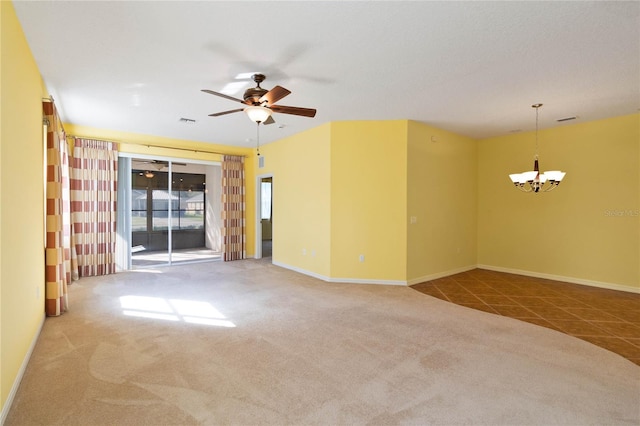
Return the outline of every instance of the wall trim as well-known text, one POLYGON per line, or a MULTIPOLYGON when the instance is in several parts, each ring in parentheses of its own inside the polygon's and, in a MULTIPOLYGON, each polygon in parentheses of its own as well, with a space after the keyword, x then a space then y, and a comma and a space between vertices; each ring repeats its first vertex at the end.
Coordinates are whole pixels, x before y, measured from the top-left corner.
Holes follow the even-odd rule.
POLYGON ((397 280, 375 280, 365 279, 343 278, 330 278, 325 281, 336 283, 361 284, 387 285, 402 286, 408 286, 407 281, 397 280))
POLYGON ((0 413, 0 425, 3 425, 5 422, 20 384, 32 354, 42 330, 46 317, 43 311, 42 319, 39 326, 32 340, 27 352, 19 369, 13 384, 0 413))
POLYGON ((482 264, 478 264, 476 268, 500 272, 510 273, 520 275, 571 283, 613 290, 622 291, 640 294, 640 287, 637 288, 619 284, 603 282, 578 278, 543 273, 516 269, 502 267, 482 264))
POLYGON ((310 271, 276 261, 272 261, 272 264, 287 269, 306 275, 319 279, 326 282, 337 283, 362 284, 392 285, 407 286, 407 282, 399 280, 381 280, 377 279, 373 280, 367 279, 341 278, 335 278, 329 277, 310 271))
POLYGON ((441 278, 476 269, 479 266, 475 265, 469 265, 451 270, 436 273, 427 275, 412 279, 408 281, 407 285, 411 286, 416 284, 441 278))
POLYGON ((406 281, 398 280, 390 280, 342 278, 333 278, 300 268, 279 262, 273 261, 274 265, 316 278, 325 282, 338 283, 361 284, 395 285, 404 286, 411 286, 416 284, 441 278, 472 270, 476 268, 519 275, 552 280, 613 290, 622 291, 640 294, 640 288, 611 283, 583 279, 516 269, 482 264, 473 265, 469 265, 451 270, 436 273, 423 276, 406 281))

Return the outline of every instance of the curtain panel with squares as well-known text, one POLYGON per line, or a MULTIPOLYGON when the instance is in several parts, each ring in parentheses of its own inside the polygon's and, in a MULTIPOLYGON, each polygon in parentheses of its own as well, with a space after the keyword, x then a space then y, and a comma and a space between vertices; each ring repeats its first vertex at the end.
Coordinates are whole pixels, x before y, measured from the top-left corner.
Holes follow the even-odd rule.
POLYGON ((45 313, 49 316, 59 316, 68 309, 68 292, 67 285, 71 283, 72 279, 78 279, 75 251, 71 242, 72 238, 70 222, 69 161, 65 132, 53 101, 44 101, 43 106, 44 122, 46 126, 46 183, 45 230, 46 234, 45 249, 45 313))
POLYGON ((224 155, 222 163, 222 242, 223 260, 228 261, 246 259, 245 212, 245 187, 244 158, 238 156, 224 155))
POLYGON ((70 185, 71 193, 71 214, 73 233, 73 242, 76 250, 80 277, 111 274, 116 272, 115 262, 116 252, 116 216, 118 155, 117 144, 113 142, 79 138, 74 138, 70 185))

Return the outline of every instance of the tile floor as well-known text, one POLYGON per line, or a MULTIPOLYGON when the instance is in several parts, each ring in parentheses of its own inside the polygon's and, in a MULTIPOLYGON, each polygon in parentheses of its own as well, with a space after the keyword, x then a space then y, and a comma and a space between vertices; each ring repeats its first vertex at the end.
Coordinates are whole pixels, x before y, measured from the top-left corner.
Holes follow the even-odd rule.
POLYGON ((614 352, 640 365, 640 294, 606 289, 479 269, 466 272, 418 284, 412 286, 415 290, 459 305, 517 319, 560 331, 592 343, 614 352))

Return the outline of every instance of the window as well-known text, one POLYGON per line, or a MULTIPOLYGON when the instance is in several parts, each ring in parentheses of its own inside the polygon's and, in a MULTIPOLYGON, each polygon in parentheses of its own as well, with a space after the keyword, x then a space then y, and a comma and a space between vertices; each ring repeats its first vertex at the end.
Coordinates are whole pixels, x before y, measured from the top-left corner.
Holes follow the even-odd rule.
POLYGON ((263 180, 261 183, 261 219, 266 220, 271 220, 272 204, 272 182, 263 180))
MULTIPOLYGON (((152 200, 151 198, 152 209, 152 227, 153 231, 158 231, 167 230, 169 225, 169 205, 171 205, 172 215, 179 209, 179 199, 174 193, 173 190, 171 194, 166 190, 152 190, 151 192, 152 200)), ((175 229, 175 224, 172 224, 175 229)))
POLYGON ((169 206, 171 210, 171 225, 173 230, 205 230, 205 176, 201 174, 173 173, 172 190, 168 192, 168 173, 159 171, 148 172, 141 170, 132 170, 132 232, 165 231, 169 229, 169 206))
POLYGON ((132 231, 134 232, 147 230, 147 189, 132 189, 132 231))
POLYGON ((173 191, 172 194, 177 200, 177 204, 172 213, 172 225, 173 229, 204 229, 205 191, 200 191, 192 190, 190 191, 173 191))

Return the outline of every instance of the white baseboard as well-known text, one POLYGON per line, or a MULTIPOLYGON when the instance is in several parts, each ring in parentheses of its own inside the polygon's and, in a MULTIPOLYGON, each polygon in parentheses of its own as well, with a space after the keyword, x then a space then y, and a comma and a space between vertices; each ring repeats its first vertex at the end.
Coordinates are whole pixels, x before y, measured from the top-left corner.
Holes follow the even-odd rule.
POLYGON ((377 280, 365 279, 343 278, 328 278, 326 281, 334 283, 364 284, 388 285, 403 286, 407 286, 407 281, 397 280, 377 280))
POLYGON ((427 275, 412 279, 407 281, 399 280, 387 280, 343 278, 333 278, 300 268, 279 262, 273 261, 274 265, 316 278, 326 282, 339 283, 392 285, 408 286, 449 276, 464 272, 478 268, 488 270, 546 279, 608 289, 636 293, 640 294, 640 288, 611 283, 602 282, 577 278, 529 271, 481 264, 470 265, 450 270, 427 275))
POLYGON ((634 287, 617 284, 583 279, 579 278, 562 276, 537 272, 515 269, 482 264, 478 264, 476 268, 499 272, 510 273, 520 275, 546 279, 577 284, 614 290, 636 293, 640 294, 640 287, 634 287))
POLYGON ((42 319, 36 333, 33 338, 28 350, 19 369, 11 389, 0 413, 0 425, 3 425, 7 417, 12 404, 28 364, 31 356, 41 332, 46 317, 43 312, 42 319))
POLYGON ((326 282, 337 283, 364 284, 393 285, 407 286, 407 282, 399 280, 376 280, 364 279, 342 278, 334 278, 325 276, 314 272, 279 262, 273 261, 272 263, 277 266, 319 279, 326 282))
POLYGON ((273 265, 287 269, 306 275, 325 281, 327 281, 326 277, 322 275, 293 266, 273 260, 272 263, 273 265))
POLYGON ((446 271, 436 273, 423 276, 409 280, 407 285, 411 286, 420 283, 437 279, 453 275, 475 269, 478 267, 474 264, 475 265, 470 265, 446 271))
POLYGON ((432 274, 409 280, 410 281, 398 280, 362 279, 348 278, 337 278, 329 277, 293 266, 274 261, 273 262, 274 265, 313 277, 327 282, 338 283, 363 284, 395 285, 400 286, 409 286, 423 282, 432 280, 471 270, 476 268, 476 265, 470 265, 452 270, 445 271, 432 274))

